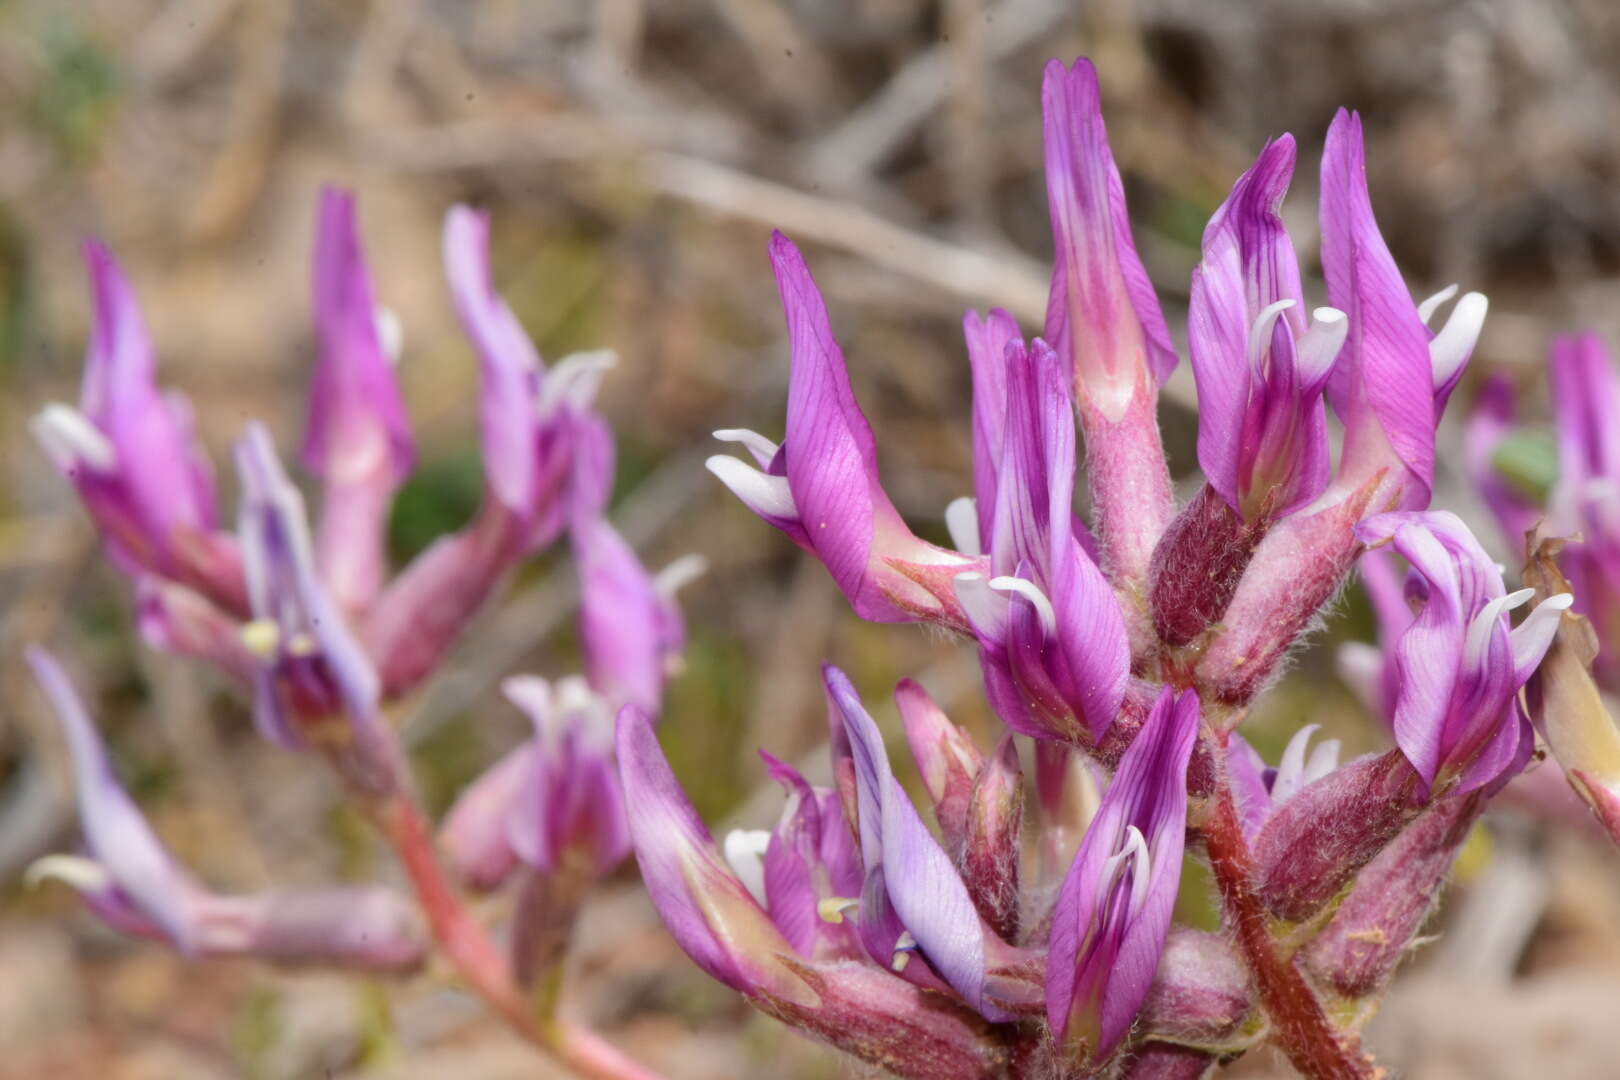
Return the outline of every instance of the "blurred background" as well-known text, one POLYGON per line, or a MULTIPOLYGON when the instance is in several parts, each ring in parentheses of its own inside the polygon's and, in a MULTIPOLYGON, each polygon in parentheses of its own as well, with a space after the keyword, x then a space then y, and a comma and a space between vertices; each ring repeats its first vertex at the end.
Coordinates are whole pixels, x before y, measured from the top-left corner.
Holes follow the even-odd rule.
MULTIPOLYGON (((390 987, 235 963, 196 967, 101 931, 62 888, 24 889, 20 873, 34 857, 77 843, 63 745, 19 663, 23 644, 46 641, 70 656, 132 788, 174 850, 210 883, 235 889, 394 874, 319 765, 256 740, 243 702, 210 676, 137 646, 126 587, 103 563, 86 519, 26 432, 27 415, 48 401, 75 398, 89 312, 78 242, 100 235, 125 261, 157 341, 164 382, 190 394, 216 460, 254 415, 296 446, 313 349, 307 280, 317 191, 327 181, 355 188, 378 294, 404 322, 403 379, 422 453, 391 524, 399 561, 468 518, 479 496, 475 357, 454 322, 439 264, 441 215, 460 200, 493 212, 497 281, 548 359, 605 345, 620 354, 600 401, 620 438, 614 519, 653 566, 696 550, 711 572, 682 596, 692 638, 685 673, 672 685, 663 734, 676 768, 711 822, 768 826, 779 811, 753 748, 825 768, 818 660, 843 664, 876 704, 902 675, 919 675, 962 723, 990 732, 971 653, 930 633, 858 623, 821 568, 741 507, 701 466, 717 426, 780 432, 787 368, 781 318, 764 251, 770 227, 803 244, 829 299, 859 395, 879 434, 888 490, 922 535, 943 537, 942 507, 969 487, 969 376, 958 328, 963 309, 999 304, 1039 327, 1051 246, 1041 167, 1039 82, 1047 58, 1094 58, 1144 259, 1178 327, 1204 221, 1267 138, 1289 130, 1301 141, 1300 172, 1285 212, 1313 275, 1316 154, 1336 106, 1364 112, 1375 208, 1417 295, 1457 282, 1491 296, 1488 328, 1444 436, 1439 507, 1474 507, 1456 474, 1458 423, 1481 371, 1508 370, 1536 399, 1547 337, 1580 324, 1620 333, 1620 8, 1604 0, 1259 0, 1239 5, 1180 0, 463 0, 8 0, 0 5, 0 790, 0 1077, 496 1078, 546 1076, 550 1068, 434 974, 390 987)), ((1583 826, 1505 812, 1472 842, 1432 944, 1405 974, 1370 1041, 1409 1077, 1611 1076, 1620 992, 1620 871, 1583 826)), ((602 889, 584 924, 567 1006, 676 1077, 842 1075, 842 1061, 757 1016, 683 959, 656 922, 630 868, 602 889)), ((525 729, 493 689, 506 673, 575 671, 572 567, 562 555, 533 564, 402 720, 435 811, 525 729)), ((1334 675, 1333 641, 1371 634, 1364 603, 1353 594, 1254 722, 1269 755, 1304 721, 1322 723, 1355 753, 1384 739, 1334 675)), ((1191 379, 1182 365, 1161 417, 1179 478, 1195 470, 1191 379)), ((1287 1071, 1264 1053, 1239 1067, 1244 1076, 1287 1071)), ((1190 887, 1186 917, 1209 917, 1190 887)))

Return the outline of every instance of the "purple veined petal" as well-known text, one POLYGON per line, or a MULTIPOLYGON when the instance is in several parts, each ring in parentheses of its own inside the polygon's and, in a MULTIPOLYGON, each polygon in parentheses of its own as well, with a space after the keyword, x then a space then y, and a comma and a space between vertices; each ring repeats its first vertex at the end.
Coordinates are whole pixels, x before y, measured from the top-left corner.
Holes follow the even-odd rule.
POLYGON ((1210 483, 1234 509, 1241 509, 1243 478, 1253 463, 1244 460, 1258 449, 1258 441, 1244 437, 1254 425, 1251 414, 1263 407, 1269 366, 1256 360, 1269 351, 1270 332, 1258 336, 1256 326, 1263 312, 1281 312, 1296 335, 1304 333, 1297 259, 1278 210, 1292 176, 1296 150, 1291 135, 1269 143, 1254 165, 1239 180, 1204 232, 1202 260, 1194 275, 1189 314, 1190 355, 1199 396, 1199 460, 1210 483))
POLYGON ((663 921, 685 952, 712 977, 746 994, 766 992, 791 1001, 804 998, 803 988, 783 968, 778 957, 793 955, 792 947, 728 866, 674 775, 654 733, 651 719, 631 705, 619 712, 617 727, 617 753, 624 785, 627 825, 648 891, 663 921))
POLYGON ((711 458, 706 465, 752 509, 822 561, 860 616, 877 621, 933 620, 961 629, 961 614, 953 610, 948 585, 950 571, 976 565, 980 560, 932 545, 913 536, 881 487, 872 432, 854 396, 841 350, 833 336, 826 305, 798 249, 780 232, 772 237, 770 253, 787 318, 791 363, 786 437, 767 465, 762 461, 768 441, 750 432, 723 431, 719 437, 741 441, 764 466, 764 472, 725 457, 711 458))
POLYGON ((320 354, 311 389, 309 426, 301 456, 308 467, 331 482, 344 483, 384 467, 395 484, 405 478, 414 463, 414 446, 400 389, 379 324, 379 309, 362 248, 353 193, 329 186, 321 191, 313 274, 315 320, 320 340, 320 354))
POLYGON ((1047 973, 1047 1017, 1059 1042, 1083 1042, 1088 1060, 1101 1060, 1111 1053, 1128 1031, 1150 988, 1167 935, 1180 876, 1187 807, 1186 770, 1199 732, 1200 714, 1197 696, 1189 692, 1177 699, 1167 687, 1126 752, 1061 888, 1054 909, 1047 973))
POLYGON ((1055 246, 1054 273, 1044 336, 1075 371, 1076 382, 1105 415, 1116 420, 1135 391, 1139 371, 1161 384, 1175 367, 1177 356, 1152 284, 1137 254, 1130 230, 1122 183, 1109 146, 1095 70, 1089 60, 1078 59, 1071 69, 1055 59, 1045 67, 1042 96, 1047 186, 1055 246))
POLYGON ((1381 468, 1398 464, 1406 475, 1400 482, 1402 508, 1422 509, 1431 497, 1434 474, 1434 431, 1438 418, 1429 337, 1375 221, 1367 187, 1361 122, 1357 114, 1340 110, 1330 127, 1322 160, 1321 201, 1322 260, 1332 306, 1347 314, 1349 334, 1327 392, 1346 429, 1340 483, 1354 488, 1370 479, 1381 468))
POLYGON ((192 951, 194 940, 189 881, 172 860, 114 773, 99 734, 60 666, 42 649, 30 648, 26 658, 64 729, 72 752, 79 813, 86 846, 118 892, 183 952, 192 951))
POLYGON ((978 527, 978 541, 973 555, 988 550, 992 542, 999 470, 1003 459, 1004 434, 1007 409, 1007 358, 1009 345, 1021 342, 1020 329, 1011 315, 1000 309, 992 309, 985 318, 972 311, 964 315, 963 328, 972 372, 974 493, 978 527))
POLYGON ((1002 1018, 1001 1011, 989 1003, 985 995, 986 961, 985 932, 969 894, 946 852, 932 836, 890 770, 881 734, 845 675, 837 669, 824 664, 823 673, 829 700, 847 732, 855 764, 863 856, 869 879, 874 869, 883 868, 887 895, 900 921, 934 969, 975 1009, 993 1020, 1002 1018))
POLYGON ((446 271, 459 319, 480 354, 483 383, 480 400, 480 417, 486 473, 491 491, 511 512, 522 517, 529 513, 538 487, 536 456, 536 404, 541 387, 541 358, 519 322, 495 288, 489 258, 489 216, 463 206, 455 206, 446 217, 443 238, 446 271))

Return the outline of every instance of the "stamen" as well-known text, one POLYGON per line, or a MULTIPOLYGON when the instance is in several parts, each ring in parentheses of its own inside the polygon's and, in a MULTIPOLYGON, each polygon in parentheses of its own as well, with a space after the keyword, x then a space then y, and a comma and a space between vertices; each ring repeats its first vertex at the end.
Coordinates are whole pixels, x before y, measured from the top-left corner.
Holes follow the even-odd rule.
POLYGON ((954 547, 963 554, 977 557, 983 554, 982 539, 979 535, 976 502, 972 496, 963 496, 950 501, 945 510, 944 515, 946 526, 954 547))
POLYGON ((909 931, 902 931, 895 944, 894 951, 891 961, 891 969, 897 973, 904 971, 917 947, 916 940, 909 931))
POLYGON ((840 897, 828 897, 818 901, 817 908, 818 915, 821 920, 830 924, 842 924, 844 920, 844 913, 848 911, 859 907, 860 901, 854 898, 840 897))
POLYGON ((269 661, 274 659, 279 648, 281 637, 279 628, 273 620, 262 618, 248 621, 242 625, 239 632, 242 642, 251 652, 262 660, 269 661))

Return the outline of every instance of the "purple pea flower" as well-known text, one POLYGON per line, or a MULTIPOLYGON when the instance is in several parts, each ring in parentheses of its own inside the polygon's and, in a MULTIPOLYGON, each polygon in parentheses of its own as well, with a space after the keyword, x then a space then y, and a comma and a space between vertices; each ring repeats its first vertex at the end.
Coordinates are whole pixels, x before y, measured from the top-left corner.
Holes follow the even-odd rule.
POLYGON ((898 1075, 929 1080, 1004 1076, 1005 1051, 980 1018, 945 994, 921 988, 890 970, 891 964, 861 963, 851 950, 852 940, 824 929, 799 939, 812 941, 810 954, 798 953, 786 934, 807 931, 804 887, 834 891, 816 905, 822 919, 838 918, 849 905, 836 894, 861 874, 852 839, 830 792, 817 797, 818 836, 798 831, 803 820, 769 835, 763 856, 758 837, 744 834, 727 845, 750 879, 745 881, 718 848, 671 771, 646 714, 629 705, 618 715, 617 748, 626 795, 626 817, 645 885, 663 921, 685 952, 708 974, 743 994, 760 1010, 898 1075), (829 876, 823 885, 813 879, 822 871, 829 876), (808 856, 810 875, 799 873, 808 856))
POLYGON ((859 615, 875 621, 930 620, 965 630, 963 617, 950 590, 950 578, 980 561, 915 538, 883 490, 877 467, 875 438, 853 394, 843 355, 834 337, 824 301, 797 247, 779 232, 771 240, 770 254, 786 312, 792 360, 786 434, 780 447, 756 432, 741 430, 716 431, 717 439, 741 443, 759 465, 758 470, 733 457, 717 455, 706 466, 752 510, 822 560, 859 615))
POLYGON ((129 573, 147 571, 183 582, 233 613, 246 609, 239 558, 228 537, 218 531, 213 473, 197 442, 189 403, 181 396, 158 388, 152 343, 130 285, 109 252, 97 242, 87 242, 84 249, 92 287, 94 311, 79 408, 61 404, 49 405, 33 419, 32 429, 58 468, 72 483, 102 533, 114 560, 129 573))
POLYGON ((988 537, 991 577, 973 570, 955 577, 957 597, 980 644, 987 691, 1003 722, 1023 733, 1089 747, 1102 738, 1119 710, 1129 672, 1130 652, 1124 619, 1107 580, 1086 553, 1076 533, 1072 505, 1075 464, 1075 432, 1066 366, 1055 352, 1038 339, 1027 348, 1015 340, 1007 344, 1003 358, 1006 413, 1001 430, 1001 458, 994 494, 995 508, 988 537))
POLYGON ((574 864, 590 877, 605 876, 629 853, 629 840, 623 816, 623 800, 612 757, 612 714, 603 701, 578 680, 562 680, 554 691, 545 680, 534 677, 513 677, 502 683, 507 699, 527 714, 536 727, 529 774, 507 821, 508 839, 517 858, 540 872, 556 873, 574 864))
POLYGON ((1074 375, 1075 398, 1086 432, 1090 483, 1097 512, 1103 564, 1117 581, 1144 582, 1152 550, 1172 514, 1172 495, 1155 413, 1158 387, 1175 367, 1178 359, 1156 295, 1131 238, 1122 182, 1110 151, 1095 68, 1082 58, 1070 68, 1055 59, 1046 66, 1042 90, 1046 177, 1055 251, 1053 277, 1044 335, 1074 375))
POLYGON ((1348 329, 1343 313, 1331 308, 1316 309, 1314 322, 1307 328, 1296 256, 1278 210, 1294 169, 1294 139, 1285 135, 1268 146, 1251 169, 1241 177, 1204 232, 1202 263, 1194 273, 1189 315, 1189 342, 1199 401, 1199 459, 1209 483, 1246 523, 1284 516, 1314 499, 1329 484, 1331 463, 1322 393, 1348 329))
POLYGON ((585 674, 593 690, 607 700, 613 710, 631 703, 654 715, 659 711, 665 682, 678 666, 685 639, 684 623, 673 599, 675 591, 704 572, 704 560, 694 555, 683 557, 652 576, 617 531, 601 518, 592 516, 571 526, 571 540, 581 582, 580 629, 583 645, 585 674))
POLYGON ((1341 745, 1337 739, 1320 740, 1313 748, 1309 744, 1321 725, 1309 724, 1297 731, 1287 743, 1277 766, 1270 767, 1241 735, 1233 734, 1228 742, 1227 757, 1228 775, 1234 792, 1245 837, 1252 842, 1277 810, 1302 788, 1328 775, 1338 768, 1341 745))
POLYGON ((361 245, 353 194, 334 187, 322 191, 317 227, 313 280, 314 307, 320 350, 310 392, 308 425, 301 460, 324 484, 323 512, 317 529, 316 550, 325 579, 342 609, 353 612, 365 608, 378 593, 388 572, 385 547, 388 516, 394 493, 412 470, 415 453, 404 402, 393 367, 399 337, 391 316, 376 301, 361 245))
POLYGON ((335 754, 348 779, 375 796, 393 791, 400 783, 401 765, 396 737, 381 716, 378 675, 318 573, 302 498, 283 470, 267 430, 255 422, 235 449, 242 489, 239 532, 253 618, 241 631, 246 642, 262 659, 253 681, 255 722, 263 736, 285 747, 302 748, 310 743, 302 727, 338 719, 348 733, 335 754))
POLYGON ((1365 176, 1365 153, 1359 114, 1340 109, 1330 127, 1322 161, 1322 260, 1331 303, 1348 316, 1349 338, 1328 385, 1328 398, 1345 425, 1344 446, 1336 489, 1345 494, 1372 483, 1402 510, 1426 508, 1434 483, 1434 431, 1476 342, 1488 307, 1483 296, 1471 292, 1460 299, 1444 329, 1432 335, 1426 327, 1427 317, 1455 290, 1447 290, 1421 305, 1415 305, 1374 219, 1365 176))
POLYGON ((1551 644, 1561 614, 1573 601, 1567 592, 1546 598, 1516 629, 1509 624, 1507 612, 1531 598, 1532 589, 1506 595, 1499 570, 1461 520, 1448 512, 1394 512, 1373 517, 1357 528, 1358 537, 1370 546, 1388 543, 1412 564, 1406 596, 1417 605, 1416 616, 1392 647, 1397 681, 1392 722, 1397 743, 1428 789, 1463 794, 1509 776, 1521 767, 1532 736, 1517 695, 1551 644))
POLYGON ((1187 769, 1199 730, 1200 709, 1196 694, 1187 692, 1178 697, 1167 687, 1122 759, 1061 888, 1053 910, 1050 952, 1047 967, 1047 1014, 1054 1038, 1095 1062, 1107 1058, 1126 1035, 1151 986, 1167 936, 1180 877, 1187 812, 1187 769))
POLYGON ((60 667, 44 651, 33 649, 27 658, 67 735, 73 758, 76 790, 87 856, 53 855, 40 860, 28 871, 31 881, 57 877, 75 889, 97 916, 120 933, 164 941, 187 955, 250 955, 285 964, 322 964, 382 973, 407 973, 421 966, 428 946, 420 918, 409 902, 380 885, 249 895, 219 895, 205 888, 175 863, 115 775, 100 736, 60 667))

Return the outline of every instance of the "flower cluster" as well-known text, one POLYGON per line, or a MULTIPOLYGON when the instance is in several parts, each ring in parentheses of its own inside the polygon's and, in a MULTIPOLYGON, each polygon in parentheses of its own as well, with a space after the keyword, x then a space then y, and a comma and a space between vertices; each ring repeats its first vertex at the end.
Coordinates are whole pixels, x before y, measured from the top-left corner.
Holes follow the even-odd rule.
POLYGON ((624 709, 617 724, 631 835, 649 890, 672 932, 698 964, 770 1014, 903 1076, 1195 1076, 1268 1036, 1309 1076, 1374 1076, 1345 1017, 1364 1016, 1413 939, 1463 838, 1488 798, 1523 768, 1535 739, 1519 694, 1549 646, 1570 596, 1550 594, 1516 627, 1509 616, 1532 592, 1505 593, 1500 571, 1456 516, 1433 510, 1436 428, 1482 328, 1485 298, 1467 293, 1437 331, 1428 322, 1455 290, 1415 303, 1371 214, 1359 117, 1341 111, 1328 130, 1321 174, 1321 250, 1328 305, 1307 312, 1302 273, 1279 211, 1296 163, 1292 138, 1271 141, 1210 221, 1192 280, 1188 327, 1205 486, 1177 509, 1157 428, 1158 391, 1179 358, 1135 247, 1090 63, 1049 65, 1042 98, 1055 263, 1044 335, 1028 340, 1007 312, 968 313, 964 327, 973 385, 973 494, 946 507, 950 549, 917 538, 883 491, 873 433, 857 402, 827 307, 798 248, 778 233, 769 248, 786 313, 792 363, 785 439, 725 430, 755 461, 716 456, 708 466, 747 506, 823 562, 861 617, 939 625, 976 645, 987 697, 1007 732, 988 755, 910 682, 896 696, 938 831, 930 829, 894 777, 878 727, 843 673, 826 668, 834 787, 823 790, 768 756, 788 802, 773 831, 734 833, 717 846, 679 787, 642 712, 624 709), (1340 764, 1337 741, 1310 747, 1305 726, 1273 769, 1237 733, 1251 703, 1362 558, 1383 564, 1394 551, 1411 569, 1389 604, 1385 654, 1373 657, 1396 747, 1340 764), (1185 854, 1208 859, 1220 889, 1227 934, 1202 934, 1173 920, 1185 854), (1083 435, 1091 521, 1074 510, 1078 443, 1083 435), (1024 820, 1024 762, 1032 761, 1035 819, 1024 820), (1336 455, 1327 420, 1330 409, 1344 426, 1336 455))
MULTIPOLYGON (((352 796, 394 842, 423 910, 383 885, 245 896, 215 894, 196 882, 166 851, 115 775, 93 725, 55 662, 37 650, 30 658, 73 750, 86 856, 52 856, 38 863, 34 876, 64 879, 114 929, 164 941, 189 954, 243 953, 273 960, 403 973, 421 966, 433 937, 496 1006, 523 1018, 521 997, 555 973, 585 892, 628 855, 629 841, 613 748, 613 714, 626 705, 655 716, 683 646, 684 627, 672 593, 702 567, 693 556, 651 575, 603 515, 613 475, 613 437, 590 405, 608 354, 571 356, 549 370, 492 283, 485 216, 458 206, 445 221, 445 255, 454 302, 482 361, 486 497, 473 523, 438 541, 390 581, 385 536, 391 502, 412 466, 414 452, 395 368, 401 346, 397 320, 378 303, 361 249, 353 196, 330 189, 321 198, 312 283, 319 343, 302 463, 321 486, 321 515, 314 528, 265 426, 252 422, 234 448, 240 491, 235 530, 221 524, 211 471, 197 444, 184 398, 157 389, 153 350, 128 284, 103 248, 87 246, 95 313, 80 406, 50 405, 34 420, 35 431, 100 528, 111 558, 133 583, 142 635, 157 648, 210 661, 249 691, 258 730, 277 745, 325 753, 352 796), (535 733, 466 789, 445 822, 439 838, 455 876, 470 888, 488 890, 520 877, 507 957, 474 925, 439 868, 388 707, 426 679, 510 570, 566 533, 578 568, 584 673, 550 682, 533 676, 508 679, 506 696, 534 722, 535 733)), ((535 1014, 518 1022, 567 1057, 558 1026, 535 1014)))

